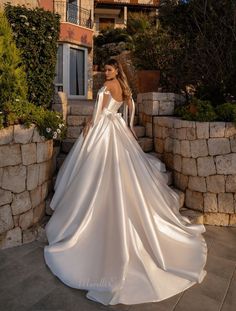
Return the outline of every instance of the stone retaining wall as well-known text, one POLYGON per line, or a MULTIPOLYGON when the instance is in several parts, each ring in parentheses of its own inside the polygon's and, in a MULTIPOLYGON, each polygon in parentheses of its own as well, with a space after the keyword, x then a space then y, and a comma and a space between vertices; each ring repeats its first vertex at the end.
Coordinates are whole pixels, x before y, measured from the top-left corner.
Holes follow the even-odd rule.
POLYGON ((179 118, 171 116, 174 110, 174 106, 180 103, 183 99, 179 95, 168 93, 147 93, 138 95, 139 109, 139 121, 146 127, 146 131, 149 136, 154 138, 154 148, 159 157, 173 173, 173 177, 174 186, 185 192, 185 206, 190 209, 199 211, 204 214, 204 223, 218 225, 236 225, 236 128, 233 123, 227 122, 199 122, 183 120, 179 118))
POLYGON ((45 199, 51 186, 51 182, 53 170, 53 164, 52 160, 53 150, 53 140, 46 141, 40 136, 34 125, 29 128, 26 128, 20 125, 16 125, 0 130, 0 248, 5 248, 20 245, 35 240, 37 234, 41 234, 35 230, 37 224, 45 214, 45 199))

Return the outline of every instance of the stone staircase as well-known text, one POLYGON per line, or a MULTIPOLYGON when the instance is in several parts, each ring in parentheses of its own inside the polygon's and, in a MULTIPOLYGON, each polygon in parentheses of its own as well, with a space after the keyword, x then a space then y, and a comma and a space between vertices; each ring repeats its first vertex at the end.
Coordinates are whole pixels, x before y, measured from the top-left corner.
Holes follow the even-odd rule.
MULTIPOLYGON (((86 122, 92 114, 94 105, 94 100, 85 100, 78 103, 70 103, 69 108, 69 112, 67 118, 68 131, 67 132, 67 138, 62 141, 61 146, 60 153, 57 155, 56 164, 57 169, 59 169, 67 155, 71 149, 74 143, 79 136, 86 122)), ((196 223, 203 224, 203 217, 201 213, 197 211, 190 210, 184 207, 184 192, 178 189, 173 186, 173 179, 171 171, 167 170, 166 174, 167 174, 168 185, 179 195, 180 209, 181 215, 188 217, 192 223, 196 223)), ((138 138, 138 142, 145 153, 147 151, 158 158, 158 154, 154 151, 153 138, 146 136, 146 132, 145 127, 139 124, 138 119, 138 115, 135 115, 134 122, 134 129, 136 134, 138 138)))

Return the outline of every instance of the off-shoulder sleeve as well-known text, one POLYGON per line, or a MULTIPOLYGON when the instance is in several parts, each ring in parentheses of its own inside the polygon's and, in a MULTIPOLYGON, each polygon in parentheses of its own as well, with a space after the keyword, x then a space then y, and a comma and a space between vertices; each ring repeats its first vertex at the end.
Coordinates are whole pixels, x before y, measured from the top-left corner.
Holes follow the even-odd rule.
POLYGON ((131 99, 131 105, 130 110, 127 104, 126 102, 123 106, 123 112, 122 116, 125 121, 128 127, 129 126, 132 130, 133 128, 134 119, 135 111, 135 104, 132 96, 131 99), (130 122, 128 117, 128 116, 130 116, 130 122))
POLYGON ((103 87, 99 89, 95 103, 94 109, 93 111, 92 120, 91 120, 93 124, 95 124, 97 123, 102 112, 102 107, 104 96, 104 94, 109 94, 109 91, 107 91, 107 87, 105 86, 104 86, 103 87))

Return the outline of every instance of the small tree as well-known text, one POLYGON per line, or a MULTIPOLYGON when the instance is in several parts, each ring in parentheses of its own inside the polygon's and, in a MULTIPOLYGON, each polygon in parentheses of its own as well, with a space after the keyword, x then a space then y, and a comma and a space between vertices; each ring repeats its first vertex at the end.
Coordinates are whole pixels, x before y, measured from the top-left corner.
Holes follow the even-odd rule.
POLYGON ((16 98, 20 99, 25 100, 27 96, 27 90, 26 75, 22 63, 21 58, 21 54, 15 45, 13 33, 7 19, 4 14, 4 13, 0 11, 0 108, 2 108, 3 104, 7 102, 15 102, 16 98))

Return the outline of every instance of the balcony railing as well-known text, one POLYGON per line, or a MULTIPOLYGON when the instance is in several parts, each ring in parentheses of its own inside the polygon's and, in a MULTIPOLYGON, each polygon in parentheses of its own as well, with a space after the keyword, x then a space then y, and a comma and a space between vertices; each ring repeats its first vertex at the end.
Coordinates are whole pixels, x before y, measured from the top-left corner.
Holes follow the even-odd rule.
POLYGON ((61 16, 61 21, 68 22, 85 27, 90 28, 94 27, 93 26, 91 11, 78 6, 74 4, 63 1, 54 1, 54 12, 60 14, 61 16))

